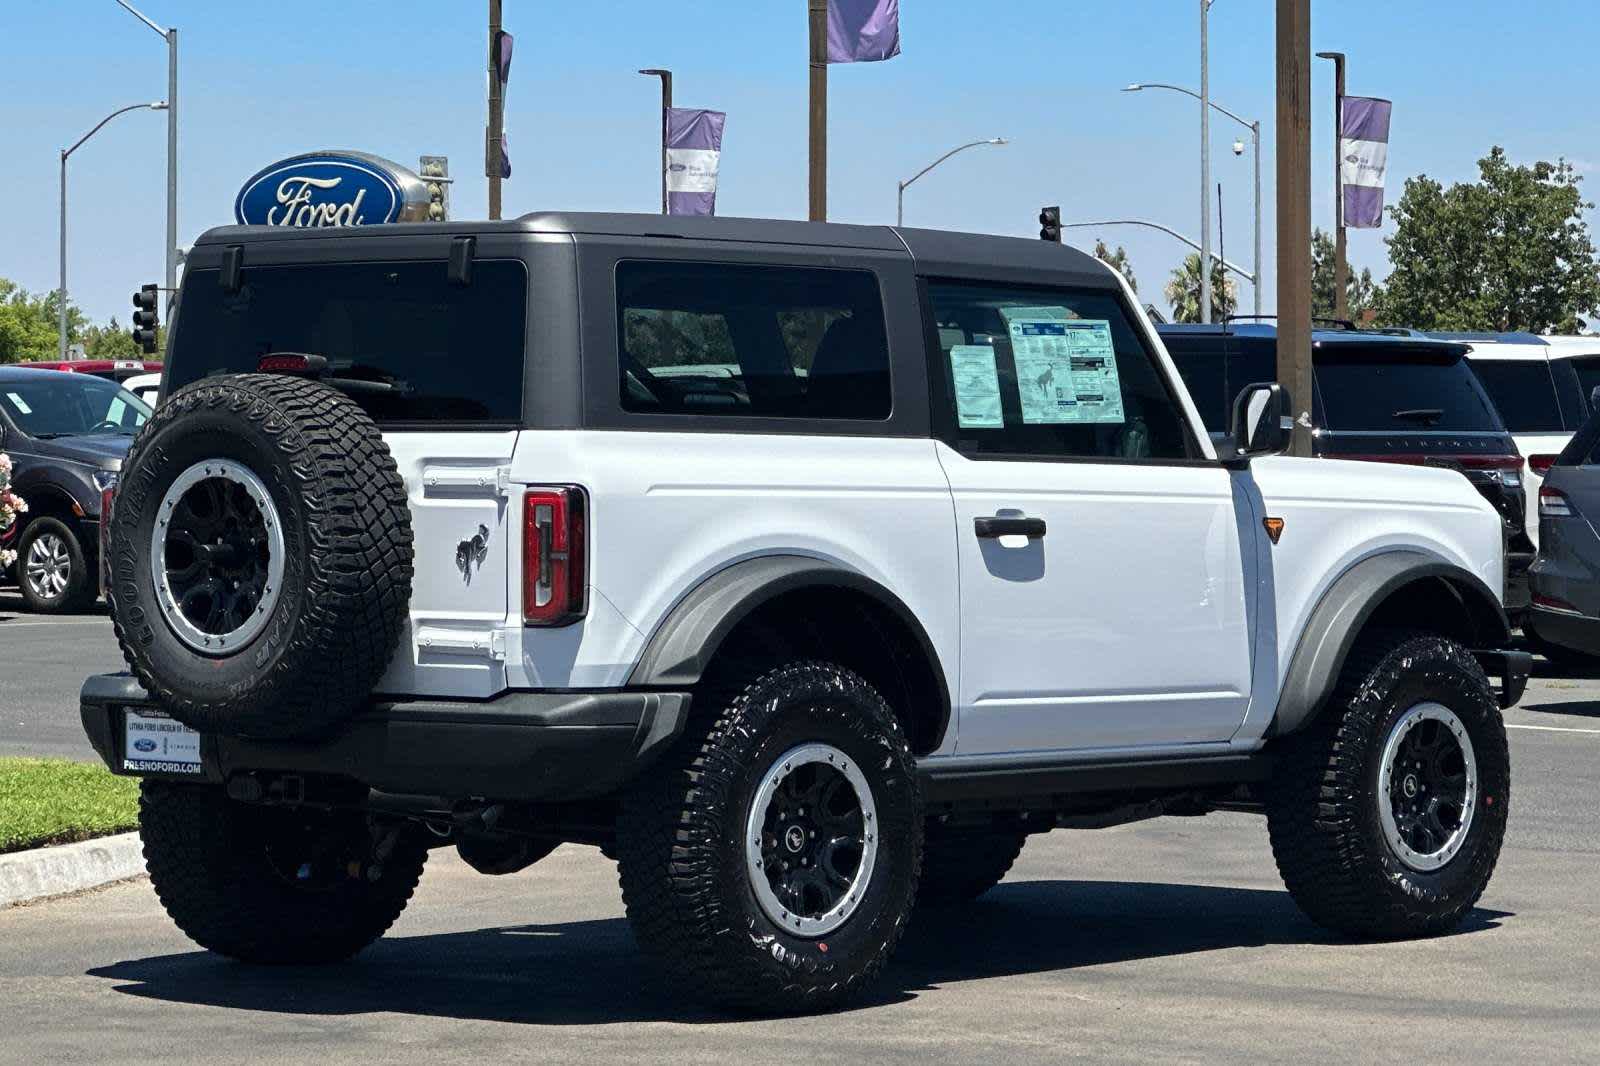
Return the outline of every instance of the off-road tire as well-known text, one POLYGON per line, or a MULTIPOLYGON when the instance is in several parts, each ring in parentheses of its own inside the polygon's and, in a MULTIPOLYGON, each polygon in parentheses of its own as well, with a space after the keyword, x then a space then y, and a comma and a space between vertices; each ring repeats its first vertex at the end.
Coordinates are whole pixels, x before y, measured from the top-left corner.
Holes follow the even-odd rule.
POLYGON ((1268 826, 1273 853, 1287 888, 1299 906, 1321 926, 1355 936, 1385 939, 1439 934, 1456 926, 1480 897, 1490 879, 1502 844, 1509 803, 1509 756, 1504 725, 1487 677, 1473 656, 1457 642, 1436 635, 1387 631, 1363 637, 1351 654, 1328 706, 1308 729, 1284 742, 1267 795, 1268 826), (1380 821, 1379 766, 1389 731, 1407 710, 1423 702, 1441 703, 1459 718, 1472 744, 1479 781, 1472 822, 1460 849, 1440 869, 1422 872, 1403 863, 1386 839, 1380 821))
POLYGON ((358 405, 327 384, 283 375, 257 374, 208 377, 168 397, 138 434, 124 466, 113 510, 110 536, 112 613, 123 655, 142 685, 173 717, 203 732, 274 738, 304 737, 329 732, 362 705, 393 656, 407 616, 413 567, 411 522, 404 481, 376 426, 358 405), (253 639, 225 652, 200 652, 179 639, 163 612, 151 570, 152 538, 163 496, 184 470, 215 458, 244 466, 264 484, 278 513, 285 548, 283 576, 267 622, 253 639))
POLYGON ((147 869, 160 902, 180 929, 202 947, 237 960, 266 964, 307 964, 343 961, 382 936, 403 911, 419 880, 428 852, 420 828, 403 825, 395 837, 382 828, 375 832, 360 812, 323 812, 246 805, 229 800, 220 788, 144 781, 140 794, 140 827, 147 869), (305 839, 332 841, 325 866, 338 867, 342 877, 310 887, 295 883, 268 842, 296 839, 302 825, 310 827, 305 839), (392 850, 379 857, 372 846, 388 838, 392 850))
POLYGON ((826 661, 799 661, 712 684, 696 695, 698 713, 678 743, 626 794, 618 828, 619 873, 627 913, 644 951, 694 996, 740 1010, 780 1015, 823 1010, 854 996, 879 973, 900 940, 913 908, 922 852, 923 819, 920 786, 908 742, 890 707, 876 690, 856 674, 826 661), (761 778, 778 758, 796 745, 815 742, 832 745, 855 760, 873 792, 879 837, 875 863, 860 904, 842 926, 819 938, 800 937, 775 924, 760 907, 747 872, 744 844, 746 820, 761 778))
POLYGON ((58 614, 84 611, 93 605, 98 593, 97 582, 93 580, 87 556, 74 530, 61 520, 47 516, 40 516, 27 524, 19 538, 15 565, 20 595, 31 611, 44 614, 58 614), (44 596, 32 587, 26 572, 30 552, 36 541, 48 534, 58 538, 65 550, 68 572, 66 585, 58 595, 44 596))
POLYGON ((945 826, 930 818, 925 830, 924 855, 917 902, 919 907, 940 907, 964 904, 975 900, 1001 881, 1019 856, 1027 840, 1027 833, 995 826, 945 826))

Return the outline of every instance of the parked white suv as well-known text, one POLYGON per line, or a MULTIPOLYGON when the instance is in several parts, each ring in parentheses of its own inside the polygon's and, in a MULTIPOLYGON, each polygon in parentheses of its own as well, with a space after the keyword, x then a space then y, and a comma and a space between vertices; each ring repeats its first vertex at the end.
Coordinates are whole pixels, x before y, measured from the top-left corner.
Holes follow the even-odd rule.
POLYGON ((1162 346, 1121 278, 1091 257, 1050 243, 912 230, 767 221, 544 214, 502 223, 370 227, 331 234, 233 227, 208 232, 190 255, 161 405, 132 448, 114 503, 109 553, 114 620, 132 674, 90 678, 82 694, 84 728, 113 771, 144 777, 141 824, 152 881, 172 918, 202 946, 252 962, 344 959, 380 935, 407 904, 429 848, 449 844, 483 873, 514 873, 565 841, 594 844, 619 861, 624 900, 641 945, 686 989, 762 1012, 820 1009, 855 995, 890 957, 914 907, 971 900, 1003 877, 1030 833, 1219 809, 1263 811, 1288 890, 1316 922, 1365 937, 1420 935, 1451 929, 1485 890, 1506 828, 1510 764, 1499 710, 1521 694, 1529 656, 1506 650, 1500 516, 1455 471, 1283 458, 1286 404, 1276 384, 1243 391, 1228 454, 1218 456, 1162 346))

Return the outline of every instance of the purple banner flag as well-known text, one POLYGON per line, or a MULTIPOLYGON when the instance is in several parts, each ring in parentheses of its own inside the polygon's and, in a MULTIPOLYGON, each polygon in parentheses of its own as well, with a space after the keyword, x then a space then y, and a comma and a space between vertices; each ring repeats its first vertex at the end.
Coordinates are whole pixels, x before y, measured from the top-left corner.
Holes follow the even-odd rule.
POLYGON ((887 60, 900 53, 898 0, 829 0, 827 26, 828 63, 849 63, 887 60))
POLYGON ((1340 152, 1344 223, 1349 228, 1376 228, 1381 226, 1392 102, 1383 99, 1346 96, 1342 99, 1340 152))
POLYGON ((714 215, 722 139, 726 115, 716 111, 674 108, 667 111, 667 167, 668 213, 675 215, 714 215))

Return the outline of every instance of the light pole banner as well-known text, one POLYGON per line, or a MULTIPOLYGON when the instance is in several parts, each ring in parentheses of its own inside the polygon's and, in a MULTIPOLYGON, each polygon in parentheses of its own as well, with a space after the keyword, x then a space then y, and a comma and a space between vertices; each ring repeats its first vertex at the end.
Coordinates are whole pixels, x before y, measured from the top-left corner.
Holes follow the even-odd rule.
POLYGON ((886 60, 900 54, 899 16, 899 0, 829 0, 827 17, 827 57, 829 63, 848 63, 886 60))
POLYGON ((674 108, 667 111, 667 167, 668 213, 674 215, 714 215, 722 140, 726 117, 725 113, 707 110, 674 108))
POLYGON ((1344 225, 1349 228, 1376 228, 1381 226, 1392 102, 1383 99, 1346 96, 1342 99, 1340 151, 1344 225))

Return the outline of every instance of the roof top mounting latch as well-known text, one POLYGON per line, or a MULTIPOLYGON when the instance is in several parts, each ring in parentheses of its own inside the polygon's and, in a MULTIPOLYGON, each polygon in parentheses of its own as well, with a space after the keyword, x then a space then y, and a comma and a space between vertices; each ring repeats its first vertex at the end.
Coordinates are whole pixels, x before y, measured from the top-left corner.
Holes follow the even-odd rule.
POLYGON ((224 248, 222 256, 219 283, 224 291, 231 294, 239 292, 242 284, 241 279, 243 252, 243 245, 232 245, 224 248))
POLYGON ((448 279, 453 285, 466 286, 471 284, 472 261, 475 255, 476 238, 472 236, 454 238, 451 242, 448 265, 448 279))

